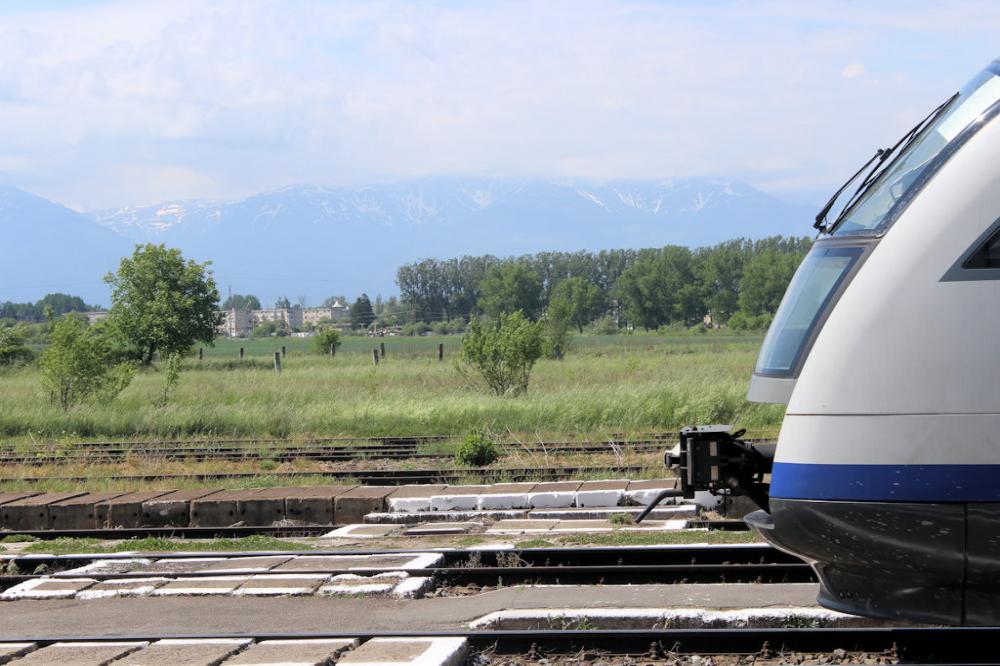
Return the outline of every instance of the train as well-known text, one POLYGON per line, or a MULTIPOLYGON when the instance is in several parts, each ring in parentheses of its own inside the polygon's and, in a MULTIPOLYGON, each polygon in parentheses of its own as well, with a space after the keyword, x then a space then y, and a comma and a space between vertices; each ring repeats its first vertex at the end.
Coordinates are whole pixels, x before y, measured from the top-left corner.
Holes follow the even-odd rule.
POLYGON ((746 495, 761 507, 744 518, 765 541, 810 563, 820 580, 819 604, 851 614, 934 624, 983 626, 1000 624, 1000 118, 1000 60, 994 61, 944 101, 892 146, 879 149, 816 217, 817 238, 792 279, 763 342, 749 386, 748 400, 787 405, 777 444, 769 447, 746 442, 726 427, 704 426, 684 429, 679 446, 667 454, 667 463, 678 471, 686 494, 697 490, 746 495))

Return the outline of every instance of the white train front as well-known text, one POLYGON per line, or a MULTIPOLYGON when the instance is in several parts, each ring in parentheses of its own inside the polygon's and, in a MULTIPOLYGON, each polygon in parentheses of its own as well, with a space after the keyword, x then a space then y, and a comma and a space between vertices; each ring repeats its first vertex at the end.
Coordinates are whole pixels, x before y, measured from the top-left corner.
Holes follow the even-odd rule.
MULTIPOLYGON (((1000 61, 995 61, 926 119, 888 155, 880 155, 870 168, 873 175, 835 221, 818 220, 821 234, 790 284, 761 350, 748 397, 755 401, 788 404, 773 461, 769 488, 757 474, 759 502, 769 510, 752 513, 746 519, 768 542, 811 561, 822 582, 821 604, 851 613, 947 624, 1000 625, 1000 103, 1000 61)), ((730 457, 721 475, 736 492, 751 485, 748 474, 736 471, 730 457)), ((718 466, 711 473, 709 487, 721 489, 718 466)))

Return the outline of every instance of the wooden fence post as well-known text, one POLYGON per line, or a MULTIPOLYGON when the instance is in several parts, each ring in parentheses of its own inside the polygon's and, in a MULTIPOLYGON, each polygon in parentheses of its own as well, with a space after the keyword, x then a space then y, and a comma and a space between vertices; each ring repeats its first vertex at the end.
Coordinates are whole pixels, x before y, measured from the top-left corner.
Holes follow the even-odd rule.
POLYGON ((336 351, 336 345, 332 343, 329 347, 329 354, 331 358, 335 357, 336 351))
POLYGON ((384 342, 380 342, 379 348, 379 352, 380 358, 384 359, 385 357, 385 346, 384 342))
POLYGON ((239 352, 239 357, 240 361, 243 361, 244 359, 244 348, 242 347, 240 347, 239 352))
POLYGON ((373 356, 373 362, 376 367, 379 363, 379 350, 376 348, 372 350, 373 356))
POLYGON ((199 351, 198 355, 199 361, 202 361, 203 359, 203 348, 199 347, 199 351))
POLYGON ((274 353, 274 367, 276 372, 279 373, 281 372, 281 356, 280 352, 276 351, 274 353))
POLYGON ((281 357, 284 358, 286 357, 286 346, 282 345, 281 350, 281 357))
POLYGON ((444 355, 444 345, 443 343, 439 343, 438 348, 438 359, 439 361, 443 361, 444 355))

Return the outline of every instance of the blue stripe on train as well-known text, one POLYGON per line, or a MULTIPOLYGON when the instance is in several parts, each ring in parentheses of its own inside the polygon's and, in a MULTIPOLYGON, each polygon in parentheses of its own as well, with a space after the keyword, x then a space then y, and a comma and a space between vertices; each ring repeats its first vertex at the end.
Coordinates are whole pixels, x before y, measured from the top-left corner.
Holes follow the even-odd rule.
POLYGON ((957 502, 975 502, 1000 501, 1000 465, 989 464, 959 465, 938 464, 934 465, 879 465, 774 463, 770 493, 774 498, 797 499, 874 501, 957 502))

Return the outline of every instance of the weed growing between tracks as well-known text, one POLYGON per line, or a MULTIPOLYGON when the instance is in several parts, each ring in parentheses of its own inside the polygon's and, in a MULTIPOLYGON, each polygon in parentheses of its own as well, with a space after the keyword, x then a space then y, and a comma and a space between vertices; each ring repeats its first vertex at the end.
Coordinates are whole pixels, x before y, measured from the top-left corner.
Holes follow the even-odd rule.
POLYGON ((562 545, 608 546, 651 545, 691 544, 699 543, 718 544, 747 543, 755 543, 761 541, 753 532, 724 531, 671 531, 643 532, 617 531, 601 533, 592 533, 572 534, 561 538, 562 545))
POLYGON ((102 540, 91 538, 72 538, 66 537, 32 543, 20 552, 28 554, 44 554, 61 555, 87 553, 99 554, 125 552, 175 552, 180 551, 219 552, 282 551, 292 551, 311 550, 312 546, 302 543, 288 541, 260 535, 231 539, 195 540, 173 540, 165 538, 156 538, 132 539, 106 545, 102 540))
MULTIPOLYGON (((304 354, 289 339, 243 342, 272 350, 288 344, 290 351, 280 375, 258 364, 239 365, 206 357, 200 371, 184 372, 168 405, 156 405, 165 378, 160 371, 142 372, 119 398, 107 404, 86 405, 64 412, 41 397, 37 369, 27 368, 6 372, 0 378, 0 437, 19 442, 128 437, 286 437, 312 434, 369 436, 437 433, 457 435, 485 425, 495 432, 534 433, 575 433, 601 440, 610 433, 676 429, 693 423, 732 422, 751 429, 774 428, 781 422, 781 408, 747 403, 745 395, 760 338, 711 333, 699 336, 583 336, 574 340, 575 351, 563 360, 538 362, 527 394, 516 398, 496 398, 462 377, 448 361, 436 361, 436 339, 385 339, 387 358, 376 368, 371 365, 371 340, 357 341, 357 349, 339 351, 335 358, 304 354)), ((240 344, 226 342, 209 355, 235 354, 240 344)), ((185 367, 193 369, 199 361, 188 360, 185 367)))

